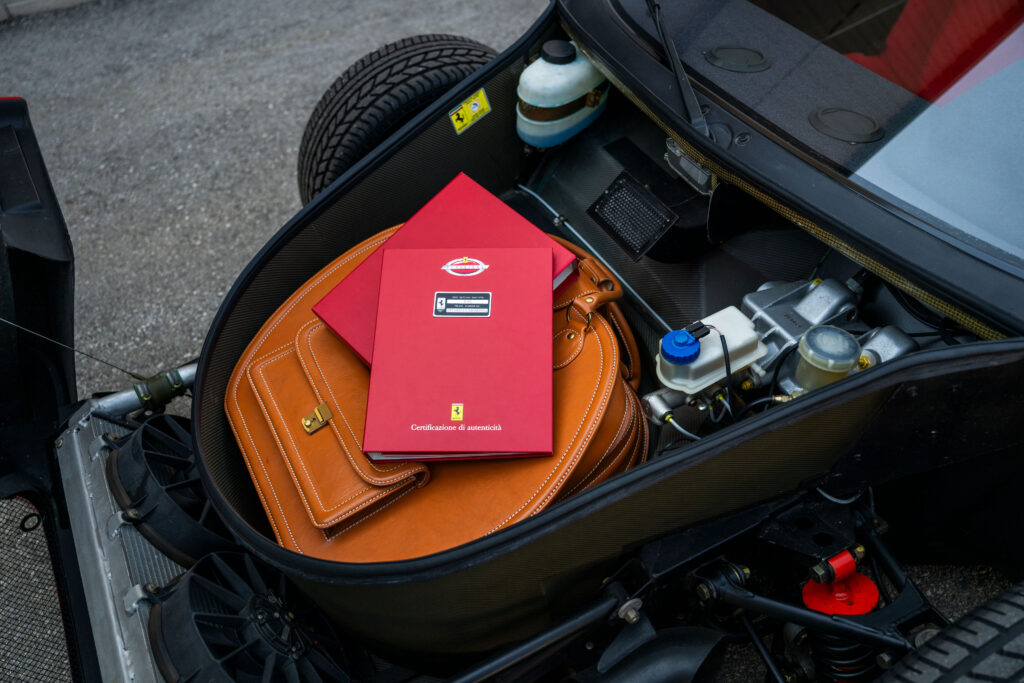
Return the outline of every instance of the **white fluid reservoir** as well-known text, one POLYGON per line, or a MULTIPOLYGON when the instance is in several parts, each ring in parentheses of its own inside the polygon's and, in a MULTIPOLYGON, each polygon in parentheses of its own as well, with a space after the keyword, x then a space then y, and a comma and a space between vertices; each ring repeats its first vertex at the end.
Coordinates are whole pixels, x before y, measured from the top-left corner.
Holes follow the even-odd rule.
POLYGON ((553 39, 544 43, 540 57, 528 66, 521 75, 518 86, 517 133, 528 144, 542 148, 551 147, 567 140, 591 123, 604 109, 608 94, 608 86, 604 77, 587 57, 580 52, 572 42, 553 39))

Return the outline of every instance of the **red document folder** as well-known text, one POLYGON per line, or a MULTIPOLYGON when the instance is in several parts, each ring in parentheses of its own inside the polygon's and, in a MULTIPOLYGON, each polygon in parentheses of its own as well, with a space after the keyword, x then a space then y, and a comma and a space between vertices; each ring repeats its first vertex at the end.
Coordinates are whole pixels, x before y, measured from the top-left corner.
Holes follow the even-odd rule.
POLYGON ((383 253, 389 249, 403 248, 490 247, 546 248, 552 255, 547 280, 549 284, 549 305, 551 289, 556 289, 574 275, 575 256, 536 227, 464 174, 460 174, 424 206, 379 249, 372 254, 313 307, 313 311, 369 365, 372 359, 379 283, 383 253))
POLYGON ((491 249, 462 247, 446 249, 395 249, 384 252, 376 330, 362 449, 374 460, 435 460, 551 454, 552 445, 551 249, 491 249))

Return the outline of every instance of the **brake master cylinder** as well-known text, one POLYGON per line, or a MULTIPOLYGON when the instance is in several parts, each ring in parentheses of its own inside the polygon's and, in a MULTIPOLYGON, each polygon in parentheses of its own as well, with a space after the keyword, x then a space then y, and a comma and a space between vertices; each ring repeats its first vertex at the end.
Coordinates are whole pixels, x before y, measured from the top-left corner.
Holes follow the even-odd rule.
POLYGON ((527 143, 536 147, 545 148, 560 144, 585 128, 603 111, 608 97, 608 85, 604 77, 587 57, 580 52, 574 43, 562 40, 550 40, 543 44, 540 58, 529 65, 521 74, 517 90, 518 100, 516 129, 519 137, 527 143))
POLYGON ((672 331, 662 338, 656 366, 658 378, 666 386, 689 395, 694 395, 726 378, 725 354, 720 338, 725 337, 729 358, 729 368, 734 374, 750 366, 767 353, 767 348, 760 341, 755 331, 753 322, 735 307, 729 307, 702 319, 703 326, 711 329, 710 333, 698 340, 686 330, 672 331))

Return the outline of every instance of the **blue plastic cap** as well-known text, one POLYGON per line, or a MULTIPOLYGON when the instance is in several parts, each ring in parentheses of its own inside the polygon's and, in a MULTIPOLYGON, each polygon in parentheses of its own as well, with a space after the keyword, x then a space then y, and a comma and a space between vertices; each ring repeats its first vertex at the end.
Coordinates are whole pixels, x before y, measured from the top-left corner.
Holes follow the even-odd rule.
POLYGON ((699 341, 694 338, 690 333, 684 330, 678 330, 667 333, 661 340, 661 356, 665 361, 675 364, 689 364, 698 358, 701 346, 699 341))

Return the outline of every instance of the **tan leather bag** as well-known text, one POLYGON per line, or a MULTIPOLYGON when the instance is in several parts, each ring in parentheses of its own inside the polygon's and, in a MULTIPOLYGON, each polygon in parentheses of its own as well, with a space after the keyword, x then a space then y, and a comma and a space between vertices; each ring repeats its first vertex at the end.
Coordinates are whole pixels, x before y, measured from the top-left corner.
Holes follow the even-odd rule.
POLYGON ((370 371, 355 353, 313 314, 310 308, 398 229, 393 227, 355 246, 311 278, 269 318, 241 356, 228 385, 224 406, 241 451, 280 545, 297 552, 336 561, 361 562, 400 560, 442 551, 502 529, 645 460, 648 443, 647 427, 635 390, 639 382, 639 356, 634 339, 614 301, 622 296, 619 285, 601 264, 571 244, 562 242, 579 256, 580 277, 556 298, 553 313, 554 454, 549 457, 420 463, 374 464, 360 450, 370 371), (324 427, 308 434, 302 423, 323 403, 332 414, 324 427))

